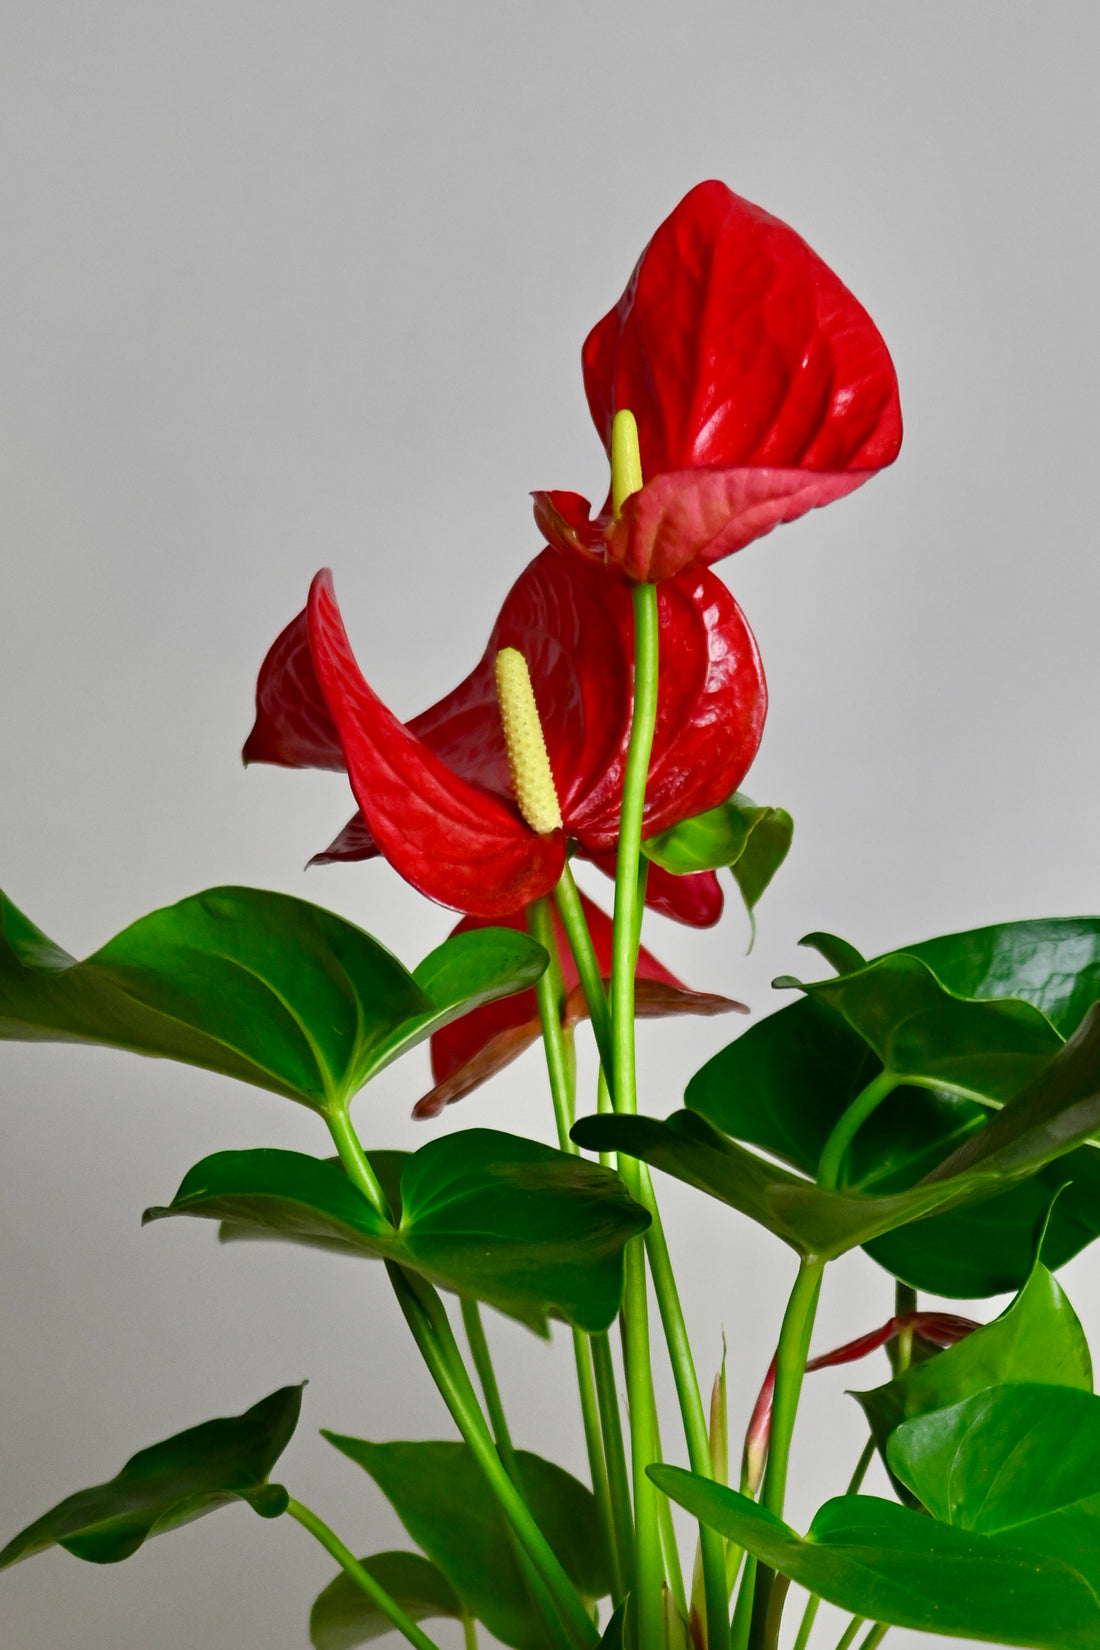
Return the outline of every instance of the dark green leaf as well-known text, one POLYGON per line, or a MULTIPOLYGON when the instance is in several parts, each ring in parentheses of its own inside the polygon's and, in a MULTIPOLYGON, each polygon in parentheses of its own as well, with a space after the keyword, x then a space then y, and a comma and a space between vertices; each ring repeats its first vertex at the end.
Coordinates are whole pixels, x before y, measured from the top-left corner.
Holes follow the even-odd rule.
POLYGON ((867 966, 867 960, 849 941, 825 931, 816 931, 802 937, 798 944, 817 950, 839 976, 855 972, 867 966))
POLYGON ((918 1630, 1049 1650, 1095 1650, 1100 1643, 1100 1606, 1092 1590, 1070 1566, 991 1537, 952 1528, 890 1502, 863 1496, 844 1496, 827 1502, 816 1515, 805 1539, 747 1497, 675 1467, 652 1467, 649 1474, 667 1495, 766 1565, 841 1608, 868 1619, 918 1630))
POLYGON ((700 1116, 684 1110, 664 1122, 637 1116, 594 1115, 580 1120, 571 1132, 575 1141, 589 1151, 624 1151, 723 1201, 769 1229, 799 1253, 831 1259, 866 1241, 869 1237, 913 1219, 935 1207, 980 1192, 975 1179, 884 1196, 826 1190, 754 1155, 714 1130, 700 1116))
POLYGON ((594 1332, 607 1328, 618 1310, 622 1292, 622 1251, 627 1241, 647 1226, 649 1218, 612 1171, 531 1141, 490 1130, 470 1130, 433 1140, 414 1154, 379 1154, 371 1160, 383 1172, 392 1207, 401 1211, 397 1232, 377 1215, 336 1164, 287 1151, 265 1150, 215 1154, 189 1171, 170 1207, 147 1210, 146 1220, 182 1213, 227 1221, 234 1237, 246 1230, 384 1258, 415 1270, 445 1288, 484 1300, 545 1333, 547 1314, 594 1332), (393 1196, 394 1172, 400 1167, 400 1196, 393 1196))
POLYGON ((903 1423, 953 1405, 987 1388, 1008 1383, 1039 1383, 1051 1387, 1066 1387, 1092 1392, 1092 1368, 1087 1342, 1078 1318, 1058 1283, 1042 1265, 1037 1265, 1020 1294, 998 1318, 934 1358, 913 1367, 880 1388, 853 1394, 862 1406, 880 1449, 884 1451, 888 1436, 903 1423))
MULTIPOLYGON (((477 1462, 465 1444, 445 1442, 406 1442, 378 1444, 325 1432, 330 1441, 370 1474, 394 1507, 413 1540, 437 1567, 465 1605, 495 1636, 516 1650, 547 1650, 547 1632, 530 1601, 502 1514, 477 1462)), ((606 1595, 611 1587, 610 1565, 593 1495, 576 1480, 555 1465, 527 1452, 517 1455, 526 1500, 540 1528, 582 1596, 593 1601, 606 1595)))
MULTIPOLYGON (((359 1562, 389 1595, 416 1621, 439 1617, 461 1618, 463 1610, 460 1600, 441 1572, 420 1554, 392 1550, 364 1558, 359 1562)), ((310 1638, 315 1650, 349 1650, 397 1629, 348 1574, 341 1571, 316 1599, 310 1617, 310 1638)))
POLYGON ((470 1006, 526 988, 545 967, 545 953, 522 933, 491 929, 457 937, 432 954, 413 976, 373 937, 333 914, 287 895, 230 886, 210 890, 141 918, 82 963, 57 948, 0 894, 0 1038, 100 1043, 191 1063, 244 1080, 320 1110, 343 1103, 380 1067, 470 1006))
POLYGON ((1044 1385, 991 1387, 960 1403, 904 1424, 891 1436, 887 1451, 892 1470, 937 1519, 956 1527, 989 1535, 1003 1534, 1016 1546, 1067 1563, 1096 1591, 1100 1591, 1100 1399, 1087 1392, 1044 1385))
MULTIPOLYGON (((805 999, 756 1024, 702 1068, 687 1087, 687 1104, 737 1139, 761 1147, 813 1175, 824 1143, 846 1106, 882 1068, 869 1046, 835 1008, 805 999)), ((1043 1254, 1050 1264, 1061 1264, 1094 1238, 1100 1225, 1100 1203, 1094 1194, 1098 1162, 1090 1148, 1077 1151, 1043 1174, 1039 1190, 1024 1185, 964 1210, 938 1215, 871 1241, 869 1252, 905 1281, 940 1294, 971 1296, 1019 1287, 1030 1270, 1032 1227, 1051 1190, 1069 1179, 1071 1188, 1055 1209, 1043 1254)), ((1062 1034, 1073 1030, 1096 983, 1100 919, 1070 919, 1006 925, 928 941, 905 949, 927 963, 953 992, 981 997, 1006 989, 1044 1009, 1062 1034)), ((987 1108, 944 1090, 901 1086, 862 1127, 848 1153, 848 1186, 870 1192, 896 1192, 912 1186, 990 1119, 987 1108)), ((836 967, 850 971, 863 965, 851 948, 827 935, 807 936, 836 967)))
POLYGON ((56 1544, 80 1558, 95 1563, 113 1563, 132 1555, 149 1537, 170 1530, 238 1499, 247 1502, 263 1517, 274 1517, 286 1511, 287 1492, 266 1480, 293 1433, 300 1412, 302 1385, 282 1388, 241 1415, 203 1423, 135 1454, 112 1480, 68 1497, 10 1541, 0 1554, 0 1569, 56 1544))
POLYGON ((811 999, 837 1012, 869 1046, 881 1066, 902 1082, 947 1087, 981 1100, 1003 1103, 1021 1091, 1061 1046, 1063 1040, 1042 1012, 1026 1001, 1008 998, 989 1002, 963 998, 946 989, 922 960, 903 953, 893 953, 859 970, 801 988, 811 999))

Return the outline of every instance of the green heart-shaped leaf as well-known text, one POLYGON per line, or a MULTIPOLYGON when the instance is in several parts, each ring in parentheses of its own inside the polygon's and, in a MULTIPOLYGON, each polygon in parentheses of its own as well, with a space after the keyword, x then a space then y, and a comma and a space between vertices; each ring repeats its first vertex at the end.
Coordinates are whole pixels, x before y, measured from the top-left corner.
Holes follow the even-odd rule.
POLYGON ((1060 1286, 1043 1265, 1036 1265, 1023 1290, 997 1319, 931 1359, 914 1366, 882 1387, 853 1394, 862 1405, 879 1449, 885 1453, 887 1438, 903 1423, 949 1407, 989 1387, 1012 1383, 1039 1383, 1052 1388, 1066 1387, 1088 1392, 1092 1391, 1092 1366, 1087 1342, 1078 1318, 1060 1286))
POLYGON ((529 987, 546 966, 545 953, 529 937, 511 930, 487 929, 451 938, 410 974, 377 940, 330 912, 286 895, 229 886, 210 890, 141 918, 82 963, 65 954, 0 894, 0 1038, 101 1043, 191 1063, 255 1084, 321 1111, 342 1105, 387 1062, 469 1008, 529 987))
POLYGON ((946 1526, 892 1502, 864 1496, 840 1496, 819 1508, 805 1539, 747 1497, 680 1469, 661 1465, 648 1471, 661 1490, 698 1518, 778 1572, 843 1609, 870 1620, 943 1635, 955 1635, 1044 1650, 1095 1650, 1100 1643, 1100 1603, 1084 1579, 1066 1563, 1022 1549, 1004 1540, 946 1526))
POLYGON ((300 1413, 302 1385, 282 1388, 241 1415, 205 1422, 135 1454, 112 1480, 71 1495, 17 1535, 0 1552, 0 1569, 56 1544, 86 1561, 103 1564, 125 1560, 150 1537, 177 1527, 233 1501, 245 1501, 264 1517, 275 1517, 286 1511, 288 1492, 266 1480, 293 1433, 300 1413))
POLYGON ((378 1257, 415 1270, 443 1287, 484 1300, 546 1334, 548 1314, 593 1333, 608 1328, 618 1310, 622 1293, 623 1248, 650 1220, 612 1171, 537 1143, 495 1131, 474 1129, 434 1139, 414 1154, 376 1154, 371 1160, 400 1219, 396 1230, 381 1218, 335 1163, 281 1150, 218 1153, 188 1171, 170 1207, 146 1210, 146 1221, 173 1215, 194 1215, 228 1222, 231 1236, 272 1235, 378 1257))
MULTIPOLYGON (((392 1550, 361 1559, 362 1566, 413 1620, 463 1617, 463 1607, 457 1595, 440 1571, 422 1555, 392 1550)), ((394 1630, 389 1619, 347 1573, 341 1572, 316 1598, 310 1617, 310 1638, 315 1650, 350 1650, 394 1630)))
MULTIPOLYGON (((846 1107, 883 1067, 866 1041, 838 1011, 822 1001, 802 1000, 757 1023, 702 1068, 687 1087, 686 1104, 738 1140, 757 1146, 814 1175, 823 1145, 846 1107)), ((1023 1185, 992 1200, 910 1224, 867 1244, 876 1259, 906 1281, 939 1294, 972 1296, 1019 1287, 1029 1272, 1033 1227, 1052 1190, 1068 1179, 1072 1185, 1054 1209, 1043 1254, 1050 1264, 1060 1265, 1098 1235, 1100 1204, 1093 1194, 1098 1162, 1087 1147, 1044 1174, 1039 1190, 1023 1185)), ((1061 1035, 1072 1033, 1100 988, 1100 919, 1082 918, 1008 924, 939 938, 905 948, 905 955, 923 961, 953 994, 984 999, 1007 992, 1040 1008, 1061 1035)), ((884 1194, 909 1188, 988 1120, 988 1108, 944 1089, 899 1087, 862 1127, 848 1152, 849 1187, 884 1194)), ((806 939, 849 975, 867 967, 853 947, 824 934, 806 939)))
MULTIPOLYGON (((446 1442, 403 1442, 375 1444, 325 1431, 327 1439, 367 1471, 392 1504, 413 1540, 429 1557, 465 1605, 499 1640, 517 1650, 548 1650, 548 1632, 531 1603, 503 1516, 479 1466, 466 1444, 446 1442)), ((594 1497, 583 1485, 552 1463, 521 1450, 516 1457, 527 1504, 570 1579, 587 1600, 596 1601, 611 1590, 610 1564, 594 1497)))
POLYGON ((943 985, 923 960, 898 951, 855 971, 821 982, 798 986, 813 1000, 835 1011, 862 1038, 882 1067, 900 1082, 929 1087, 948 1087, 971 1098, 1002 1104, 1020 1092, 1064 1042, 1044 1014, 1029 1002, 1011 998, 984 1001, 958 996, 943 985))

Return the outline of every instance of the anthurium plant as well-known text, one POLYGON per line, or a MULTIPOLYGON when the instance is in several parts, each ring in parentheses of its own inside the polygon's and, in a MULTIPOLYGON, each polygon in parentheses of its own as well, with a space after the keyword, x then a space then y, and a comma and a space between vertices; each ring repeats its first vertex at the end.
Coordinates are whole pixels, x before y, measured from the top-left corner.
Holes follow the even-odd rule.
POLYGON ((342 917, 299 899, 246 887, 218 887, 137 920, 79 961, 0 898, 0 1032, 5 1038, 99 1043, 196 1065, 308 1107, 319 1121, 317 1155, 264 1147, 205 1156, 145 1219, 206 1218, 229 1240, 280 1238, 378 1262, 441 1399, 438 1442, 323 1435, 390 1499, 410 1538, 406 1550, 357 1553, 279 1478, 278 1460, 300 1417, 302 1387, 285 1385, 240 1414, 188 1425, 7 1538, 0 1568, 56 1545, 92 1564, 123 1560, 150 1538, 232 1502, 300 1524, 337 1565, 308 1620, 316 1650, 345 1650, 392 1630, 428 1650, 445 1618, 520 1650, 773 1650, 798 1589, 786 1635, 806 1650, 822 1599, 851 1615, 840 1644, 872 1650, 891 1626, 1053 1650, 1100 1650, 1100 1416, 1085 1335, 1054 1273, 1100 1232, 1100 917, 1025 921, 903 943, 871 960, 834 934, 809 934, 809 977, 780 980, 793 997, 685 1078, 684 1106, 664 1119, 638 1114, 635 1057, 636 1017, 729 1014, 743 1005, 675 977, 641 942, 646 907, 700 929, 720 921, 727 893, 751 916, 791 844, 791 817, 743 792, 765 720, 765 676, 751 629, 713 564, 808 510, 840 499, 894 461, 902 439, 898 389, 888 350, 864 308, 793 230, 715 181, 695 187, 660 226, 582 352, 586 397, 610 461, 609 495, 597 509, 569 490, 536 492, 534 513, 547 543, 506 594, 479 663, 450 694, 405 725, 375 695, 354 659, 327 570, 261 664, 246 761, 346 770, 357 811, 319 860, 386 859, 418 894, 459 913, 451 937, 412 967, 342 917), (728 1413, 725 1368, 708 1394, 700 1382, 650 1169, 694 1187, 736 1251, 737 1210, 791 1249, 794 1283, 751 1414, 728 1413), (588 1483, 516 1445, 493 1370, 492 1314, 506 1314, 544 1338, 555 1320, 571 1334, 588 1483), (868 1437, 848 1484, 799 1532, 786 1519, 788 1460, 805 1376, 887 1347, 893 1378, 856 1393, 868 1437), (434 1087, 414 1101, 428 1136, 416 1152, 379 1151, 356 1130, 351 1102, 381 1069, 427 1041, 434 1087), (541 1038, 555 1145, 478 1126, 476 1089, 541 1038), (826 1265, 860 1246, 892 1281, 857 1339, 839 1347, 814 1329, 826 1265), (579 857, 614 878, 613 915, 578 890, 571 867, 579 857), (669 1360, 680 1414, 657 1425, 655 1358, 669 1360), (984 1323, 952 1311, 950 1303, 1009 1293, 1011 1305, 984 1323), (577 1093, 576 1036, 598 1050, 598 1089, 577 1093), (433 1136, 429 1120, 460 1099, 470 1127, 433 1136), (671 1504, 694 1519, 690 1551, 678 1551, 671 1504), (893 1494, 861 1493, 876 1451, 893 1494))

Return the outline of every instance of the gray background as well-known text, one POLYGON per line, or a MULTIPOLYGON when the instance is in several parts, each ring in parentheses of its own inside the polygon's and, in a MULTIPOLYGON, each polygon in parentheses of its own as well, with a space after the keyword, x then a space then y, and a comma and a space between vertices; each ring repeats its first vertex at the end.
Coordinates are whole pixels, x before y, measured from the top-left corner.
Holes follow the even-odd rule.
MULTIPOLYGON (((792 809, 798 832, 790 864, 764 903, 754 955, 736 912, 703 937, 653 920, 649 942, 690 981, 769 1007, 773 974, 814 965, 794 945, 808 928, 839 929, 867 951, 997 919, 1095 909, 1097 202, 1097 8, 1000 0, 740 4, 71 4, 3 8, 0 203, 5 234, 0 331, 2 882, 20 906, 78 956, 148 909, 218 882, 247 881, 310 897, 363 922, 413 964, 449 924, 382 866, 300 872, 351 811, 342 779, 238 766, 260 657, 329 562, 366 673, 400 714, 415 713, 474 661, 505 588, 538 548, 526 490, 559 485, 603 497, 605 467, 584 407, 577 352, 659 220, 698 179, 714 174, 798 227, 871 309, 896 356, 908 429, 900 464, 854 497, 762 541, 722 567, 760 637, 773 703, 751 792, 792 809)), ((451 1434, 377 1270, 285 1248, 218 1250, 211 1228, 180 1221, 140 1232, 137 1217, 207 1151, 265 1143, 324 1151, 317 1120, 283 1101, 199 1073, 95 1050, 4 1049, 0 1384, 5 1537, 73 1488, 110 1475, 133 1448, 309 1375, 304 1426, 285 1456, 286 1479, 362 1552, 394 1542, 396 1524, 366 1481, 315 1437, 320 1424, 377 1438, 451 1434)), ((0 1582, 0 1640, 8 1649, 304 1645, 307 1605, 333 1568, 298 1528, 231 1509, 104 1571, 54 1552, 0 1582)), ((735 1433, 766 1365, 792 1269, 787 1254, 732 1215, 692 1205, 661 1185, 705 1377, 729 1334, 735 1433)), ((492 1329, 519 1442, 581 1461, 564 1336, 549 1350, 497 1319, 492 1329)), ((813 1378, 796 1442, 795 1523, 843 1483, 862 1441, 844 1370, 813 1378)), ((644 1106, 662 1115, 730 1025, 642 1029, 644 1106)), ((817 1345, 866 1329, 889 1314, 889 1281, 858 1256, 829 1272, 817 1345)), ((442 1124, 477 1122, 550 1136, 536 1051, 442 1124)), ((369 1144, 404 1146, 427 1138, 407 1117, 428 1076, 423 1053, 388 1071, 357 1109, 369 1144)), ((1097 1267, 1087 1256, 1064 1273, 1079 1310, 1097 1326, 1097 1267)))

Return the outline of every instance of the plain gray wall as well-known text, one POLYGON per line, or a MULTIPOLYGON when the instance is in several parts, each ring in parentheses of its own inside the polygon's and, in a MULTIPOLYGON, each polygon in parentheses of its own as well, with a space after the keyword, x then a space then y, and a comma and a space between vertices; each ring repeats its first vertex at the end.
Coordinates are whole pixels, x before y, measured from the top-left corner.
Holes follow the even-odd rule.
MULTIPOLYGON (((0 509, 3 513, 0 881, 32 918, 78 956, 145 911, 221 881, 277 887, 344 911, 414 963, 450 925, 381 865, 301 873, 351 811, 343 779, 239 767, 259 660, 329 562, 363 666, 399 713, 415 713, 477 657, 504 590, 539 546, 526 492, 551 485, 603 496, 605 466, 584 406, 578 360, 583 333, 617 297, 643 242, 688 186, 713 174, 796 226, 876 316, 897 361, 908 433, 899 465, 849 500, 782 530, 722 566, 757 632, 770 681, 772 713, 750 791, 794 812, 794 854, 763 906, 753 956, 737 913, 704 937, 653 920, 649 943, 690 981, 770 1007, 772 975, 813 965, 794 945, 808 928, 838 929, 867 951, 986 921, 1096 909, 1098 165, 1100 11, 1091 3, 966 0, 630 4, 67 3, 7 6, 0 32, 3 269, 0 315, 0 509)), ((377 1438, 452 1434, 377 1269, 276 1247, 217 1249, 212 1228, 180 1221, 141 1232, 137 1217, 207 1151, 262 1143, 325 1151, 317 1120, 283 1101, 201 1073, 96 1050, 5 1047, 0 1370, 3 1539, 71 1490, 110 1475, 134 1448, 309 1375, 304 1425, 285 1456, 285 1478, 363 1552, 401 1537, 367 1480, 315 1437, 320 1424, 377 1438)), ((0 1639, 8 1650, 304 1646, 307 1606, 333 1568, 298 1528, 235 1508, 102 1571, 52 1552, 0 1580, 0 1639)), ((735 1433, 766 1365, 792 1269, 787 1254, 727 1211, 698 1207, 660 1183, 705 1378, 728 1332, 735 1433)), ((549 1350, 497 1319, 492 1328, 519 1441, 582 1465, 564 1335, 549 1350)), ((844 1370, 813 1379, 796 1442, 794 1522, 842 1485, 862 1441, 844 1370)), ((644 1107, 663 1116, 730 1025, 643 1027, 644 1107)), ((446 1119, 551 1134, 538 1051, 446 1119)), ((891 1310, 886 1276, 857 1256, 829 1273, 817 1345, 869 1328, 891 1310)), ((428 1081, 423 1053, 388 1071, 357 1109, 369 1145, 420 1144, 409 1106, 428 1081)), ((1085 1256, 1064 1274, 1081 1314, 1098 1324, 1097 1265, 1085 1256)))

